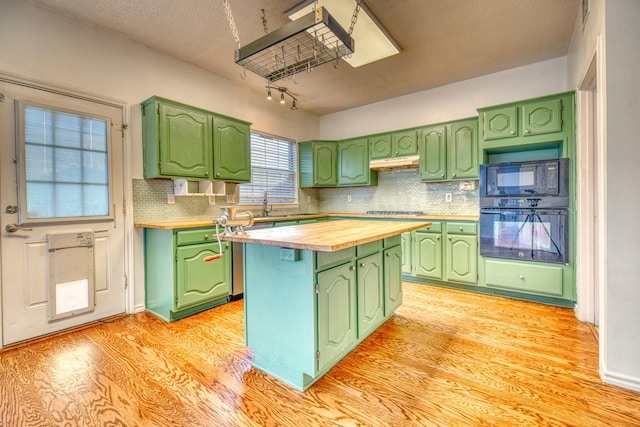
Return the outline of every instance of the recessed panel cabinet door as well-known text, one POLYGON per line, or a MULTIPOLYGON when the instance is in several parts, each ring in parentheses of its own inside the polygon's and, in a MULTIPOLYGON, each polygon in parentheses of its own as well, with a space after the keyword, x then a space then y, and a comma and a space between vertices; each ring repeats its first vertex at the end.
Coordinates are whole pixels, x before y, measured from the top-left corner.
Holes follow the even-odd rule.
POLYGON ((384 291, 383 287, 384 283, 382 258, 382 254, 379 252, 358 260, 357 265, 358 331, 358 337, 365 336, 378 327, 384 316, 384 291))
POLYGON ((511 107, 499 108, 483 112, 483 126, 484 140, 488 140, 517 137, 518 135, 518 108, 516 105, 511 107))
POLYGON ((401 273, 403 253, 401 245, 399 245, 384 251, 384 271, 385 277, 384 281, 385 285, 385 306, 384 311, 386 316, 388 315, 396 309, 402 304, 402 271, 401 273))
POLYGON ((313 144, 313 165, 314 185, 319 186, 333 186, 337 185, 337 144, 332 142, 324 143, 317 142, 313 144))
POLYGON ((466 283, 477 283, 477 236, 450 235, 447 239, 447 280, 466 283))
POLYGON ((412 275, 412 243, 413 241, 412 234, 416 234, 411 232, 406 232, 401 235, 401 254, 402 258, 401 262, 402 270, 402 274, 412 275))
POLYGON ((413 130, 408 131, 393 132, 392 136, 392 156, 404 156, 413 155, 417 154, 418 150, 418 146, 417 131, 413 130))
POLYGON ((322 370, 334 361, 355 343, 357 336, 357 324, 356 283, 355 268, 353 262, 335 267, 317 274, 318 341, 319 356, 318 361, 318 370, 322 370))
POLYGON ((384 134, 375 136, 369 138, 369 140, 371 159, 378 159, 392 157, 391 134, 384 134))
POLYGON ((214 153, 213 159, 214 171, 213 179, 234 182, 251 182, 250 128, 248 124, 241 122, 216 117, 212 118, 214 133, 213 141, 214 153))
POLYGON ((223 246, 224 257, 207 262, 207 258, 218 254, 219 250, 217 243, 210 243, 181 247, 177 247, 177 258, 176 299, 175 306, 176 310, 224 297, 231 294, 231 257, 228 250, 229 244, 225 242, 223 246))
POLYGON ((420 177, 422 181, 435 180, 442 180, 446 179, 446 139, 444 126, 437 126, 424 129, 420 143, 420 177))
POLYGON ((206 179, 210 178, 212 167, 212 135, 210 125, 209 116, 204 113, 168 104, 160 103, 159 108, 160 124, 159 128, 160 174, 164 176, 174 176, 178 177, 206 179))
POLYGON ((345 141, 338 144, 339 171, 338 176, 338 185, 346 185, 369 184, 369 159, 368 144, 366 139, 355 140, 345 141))
POLYGON ((551 100, 523 104, 522 108, 522 132, 523 136, 529 136, 562 131, 562 125, 561 112, 562 106, 560 98, 551 100))
POLYGON ((438 279, 442 279, 443 275, 442 262, 442 242, 440 233, 415 233, 414 255, 415 275, 419 277, 438 279))
POLYGON ((449 176, 454 179, 465 178, 475 178, 479 177, 477 121, 476 119, 463 122, 454 123, 449 126, 449 134, 447 138, 449 146, 448 150, 449 168, 449 176))

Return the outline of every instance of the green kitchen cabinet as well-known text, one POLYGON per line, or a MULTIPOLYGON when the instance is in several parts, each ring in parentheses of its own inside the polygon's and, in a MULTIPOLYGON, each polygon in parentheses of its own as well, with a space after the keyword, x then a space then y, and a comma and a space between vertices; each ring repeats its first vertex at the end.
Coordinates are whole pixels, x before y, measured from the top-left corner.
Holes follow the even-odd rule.
POLYGON ((419 149, 420 159, 420 179, 423 181, 439 181, 446 180, 447 176, 447 165, 446 158, 447 154, 446 141, 446 133, 445 126, 432 126, 422 129, 419 149))
POLYGON ((412 275, 412 267, 413 263, 412 258, 412 249, 413 236, 412 232, 408 232, 401 235, 402 267, 402 274, 412 275))
POLYGON ((478 248, 477 225, 474 223, 452 222, 447 222, 446 227, 446 233, 447 237, 446 246, 446 258, 447 262, 446 271, 446 276, 448 281, 463 283, 476 284, 478 279, 478 271, 477 267, 478 259, 478 248))
POLYGON ((477 179, 479 174, 478 145, 478 125, 477 118, 472 118, 446 124, 430 126, 422 128, 419 147, 420 153, 420 177, 423 182, 463 179, 477 179))
POLYGON ((239 183, 251 181, 251 158, 250 135, 250 127, 248 123, 221 117, 212 117, 213 125, 213 163, 214 179, 229 182, 237 182, 239 183))
POLYGON ((354 139, 344 140, 337 143, 338 155, 338 186, 352 186, 377 185, 378 179, 378 172, 369 168, 369 144, 367 138, 358 138, 354 139))
POLYGON ((147 228, 144 233, 145 243, 145 306, 146 310, 167 321, 173 321, 227 302, 232 287, 231 264, 232 253, 229 242, 222 242, 222 258, 212 259, 220 253, 218 244, 215 238, 215 228, 204 228, 173 230, 147 228))
POLYGON ((363 258, 359 258, 356 263, 357 279, 358 323, 358 337, 369 335, 374 330, 379 326, 384 317, 384 270, 382 253, 379 251, 363 258))
POLYGON ((479 175, 478 146, 478 122, 477 118, 457 122, 447 125, 447 150, 448 166, 447 170, 448 176, 452 179, 477 179, 479 175))
POLYGON ((338 185, 337 169, 338 171, 338 143, 331 141, 307 141, 299 144, 299 163, 298 167, 299 175, 299 183, 301 188, 314 187, 332 187, 338 185))
POLYGON ((496 163, 568 157, 573 158, 575 154, 575 131, 574 124, 575 96, 573 92, 568 92, 478 109, 479 115, 480 143, 480 163, 496 163))
POLYGON ((400 157, 418 154, 418 131, 414 129, 408 129, 389 133, 374 135, 369 137, 370 153, 371 159, 380 159, 394 157, 400 157))
POLYGON ((384 315, 389 317, 402 303, 402 282, 403 254, 401 245, 398 245, 385 249, 383 253, 384 255, 384 315))
POLYGON ((354 263, 350 262, 321 272, 317 274, 317 296, 318 324, 317 328, 318 338, 318 370, 323 370, 334 363, 342 355, 347 352, 354 346, 357 339, 357 330, 356 277, 354 263))
POLYGON ((413 250, 414 254, 414 275, 421 278, 443 280, 442 252, 442 237, 440 232, 432 233, 426 232, 426 233, 415 231, 413 250))
POLYGON ((155 97, 142 103, 143 127, 144 178, 155 178, 160 177, 194 179, 210 179, 212 168, 212 141, 213 137, 209 115, 204 111, 167 100, 163 100, 155 97))
POLYGON ((250 182, 250 123, 226 117, 195 107, 158 97, 153 97, 141 103, 142 115, 144 178, 170 178, 194 180, 216 180, 234 182, 250 182))

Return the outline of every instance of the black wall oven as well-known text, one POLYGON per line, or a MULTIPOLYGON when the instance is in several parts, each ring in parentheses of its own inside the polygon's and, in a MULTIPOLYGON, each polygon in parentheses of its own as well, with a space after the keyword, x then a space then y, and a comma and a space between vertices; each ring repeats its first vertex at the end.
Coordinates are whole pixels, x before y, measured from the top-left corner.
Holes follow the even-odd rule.
POLYGON ((481 165, 480 172, 480 252, 482 256, 540 262, 569 263, 568 181, 568 158, 542 161, 485 165, 481 165))

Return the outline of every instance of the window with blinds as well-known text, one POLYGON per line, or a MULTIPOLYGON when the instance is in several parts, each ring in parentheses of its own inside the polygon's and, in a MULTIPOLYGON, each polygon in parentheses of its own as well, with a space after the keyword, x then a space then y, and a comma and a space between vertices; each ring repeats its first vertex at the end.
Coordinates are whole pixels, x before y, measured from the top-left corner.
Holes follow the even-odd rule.
POLYGON ((27 219, 32 220, 70 218, 91 218, 108 216, 110 204, 108 148, 108 126, 106 120, 26 105, 23 111, 23 128, 24 176, 27 219))
POLYGON ((266 195, 269 204, 278 204, 297 203, 297 193, 296 142, 278 137, 256 133, 251 133, 251 184, 240 184, 240 203, 251 204, 262 203, 266 195))

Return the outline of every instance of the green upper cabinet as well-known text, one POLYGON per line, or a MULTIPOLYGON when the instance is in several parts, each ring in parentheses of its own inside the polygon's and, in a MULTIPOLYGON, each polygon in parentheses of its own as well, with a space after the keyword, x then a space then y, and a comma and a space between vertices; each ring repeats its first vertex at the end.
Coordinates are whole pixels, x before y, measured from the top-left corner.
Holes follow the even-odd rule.
POLYGON ((307 141, 299 144, 299 182, 301 188, 310 187, 319 187, 336 186, 338 182, 337 175, 337 165, 338 145, 332 141, 307 141))
POLYGON ((441 181, 446 179, 446 139, 445 126, 432 126, 424 129, 421 134, 421 138, 419 147, 420 161, 420 177, 422 181, 430 181, 432 180, 441 181))
POLYGON ((420 160, 420 177, 422 181, 440 181, 460 179, 474 179, 478 177, 479 170, 478 161, 478 130, 477 118, 472 118, 446 124, 430 126, 422 129, 419 146, 420 160))
POLYGON ((448 172, 451 179, 464 179, 477 178, 479 174, 478 149, 478 122, 476 118, 468 120, 454 123, 447 126, 448 156, 448 172))
POLYGON ((369 147, 367 138, 358 138, 338 142, 338 186, 365 185, 377 185, 377 179, 378 173, 369 168, 369 147))
POLYGON ((250 182, 250 124, 245 122, 225 117, 194 107, 158 97, 152 97, 142 103, 144 167, 144 178, 177 178, 199 180, 215 180, 237 182, 250 182))
POLYGON ((480 149, 479 157, 481 163, 495 163, 565 157, 573 157, 575 153, 573 142, 575 138, 574 117, 575 94, 572 92, 558 94, 479 109, 480 149))
POLYGON ((391 134, 382 134, 369 137, 369 143, 371 152, 370 159, 378 159, 390 157, 392 154, 391 134))
POLYGON ((215 180, 223 180, 227 182, 251 182, 250 129, 249 124, 240 121, 219 117, 213 117, 213 140, 214 154, 213 158, 214 176, 215 180))
POLYGON ((378 159, 414 155, 418 153, 418 131, 411 129, 376 135, 369 137, 369 143, 370 147, 371 159, 378 159))
POLYGON ((199 179, 210 179, 212 168, 212 135, 209 117, 205 112, 170 102, 153 98, 142 103, 143 123, 144 178, 169 177, 199 179))

